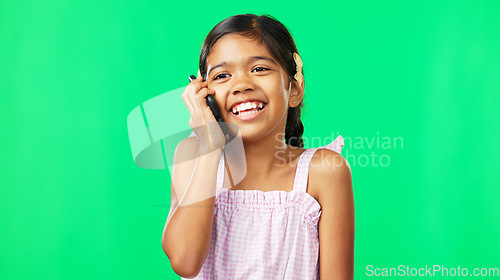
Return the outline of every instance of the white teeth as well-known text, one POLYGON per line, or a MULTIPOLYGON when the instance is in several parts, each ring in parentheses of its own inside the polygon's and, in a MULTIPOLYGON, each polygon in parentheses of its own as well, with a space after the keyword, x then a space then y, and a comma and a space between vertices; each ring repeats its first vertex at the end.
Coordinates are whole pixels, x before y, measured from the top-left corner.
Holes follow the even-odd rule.
POLYGON ((241 117, 245 116, 257 113, 257 111, 246 111, 248 112, 243 112, 238 115, 241 116, 243 116, 241 117))
POLYGON ((258 108, 262 109, 264 106, 265 105, 261 102, 257 101, 253 102, 251 102, 241 103, 236 106, 235 105, 232 109, 232 111, 234 114, 239 113, 240 116, 249 115, 246 113, 252 113, 257 112, 257 110, 248 112, 240 112, 246 110, 258 108))

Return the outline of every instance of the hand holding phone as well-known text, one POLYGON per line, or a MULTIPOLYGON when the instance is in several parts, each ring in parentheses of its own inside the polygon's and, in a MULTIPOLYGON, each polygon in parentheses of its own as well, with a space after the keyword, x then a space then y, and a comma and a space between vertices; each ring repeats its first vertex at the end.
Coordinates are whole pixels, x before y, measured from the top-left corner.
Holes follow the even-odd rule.
MULTIPOLYGON (((225 125, 221 114, 214 97, 212 94, 208 94, 206 97, 207 106, 210 108, 216 120, 221 128, 226 139, 229 139, 229 134, 225 125)), ((190 82, 191 82, 196 79, 196 76, 190 74, 189 78, 190 82)), ((202 81, 205 81, 204 77, 202 81)))
MULTIPOLYGON (((212 94, 208 94, 206 98, 207 104, 210 108, 217 122, 223 122, 223 119, 219 109, 216 103, 214 96, 212 94)), ((196 79, 197 78, 193 75, 190 75, 189 80, 192 81, 196 79)), ((202 80, 205 81, 205 79, 202 80)))

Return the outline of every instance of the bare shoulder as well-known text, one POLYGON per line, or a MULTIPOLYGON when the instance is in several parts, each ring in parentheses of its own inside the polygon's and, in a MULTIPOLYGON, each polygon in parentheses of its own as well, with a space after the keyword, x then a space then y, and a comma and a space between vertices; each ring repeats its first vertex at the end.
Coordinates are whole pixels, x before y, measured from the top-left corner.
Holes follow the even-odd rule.
POLYGON ((326 197, 347 191, 352 193, 352 182, 351 169, 348 162, 343 156, 336 152, 328 149, 318 149, 315 153, 311 160, 309 172, 310 174, 310 185, 313 196, 317 199, 320 204, 326 197))
POLYGON ((310 184, 316 189, 317 195, 317 199, 321 207, 322 214, 318 223, 318 228, 320 248, 319 261, 319 279, 353 279, 354 271, 354 203, 351 174, 351 170, 348 163, 343 156, 333 151, 324 149, 317 150, 311 161, 310 172, 313 182, 310 184))

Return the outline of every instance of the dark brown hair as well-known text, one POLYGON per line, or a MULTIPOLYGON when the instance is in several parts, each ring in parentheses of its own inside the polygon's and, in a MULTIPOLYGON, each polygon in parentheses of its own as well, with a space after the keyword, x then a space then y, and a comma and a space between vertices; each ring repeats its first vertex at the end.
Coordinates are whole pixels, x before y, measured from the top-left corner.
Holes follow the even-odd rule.
MULTIPOLYGON (((294 76, 296 73, 296 64, 293 58, 293 52, 298 53, 296 46, 292 37, 284 25, 270 16, 265 15, 259 16, 252 14, 243 14, 230 17, 217 24, 209 33, 204 41, 200 56, 199 68, 202 76, 205 77, 207 69, 207 59, 214 44, 223 36, 228 34, 235 33, 261 41, 264 46, 269 50, 272 55, 286 71, 290 80, 295 80, 294 76)), ((302 100, 299 105, 293 108, 289 108, 288 111, 285 132, 285 142, 290 145, 303 148, 303 141, 302 137, 304 129, 300 116, 303 105, 304 105, 302 100)))

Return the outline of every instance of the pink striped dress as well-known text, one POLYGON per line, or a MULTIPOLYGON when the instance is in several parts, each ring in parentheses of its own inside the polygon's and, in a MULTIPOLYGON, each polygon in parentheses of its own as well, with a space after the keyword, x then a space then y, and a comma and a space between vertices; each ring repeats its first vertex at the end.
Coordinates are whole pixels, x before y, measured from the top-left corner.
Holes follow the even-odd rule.
POLYGON ((300 155, 296 172, 292 191, 231 190, 222 187, 224 178, 224 157, 222 156, 219 164, 211 246, 206 260, 200 272, 194 279, 243 279, 247 280, 290 279, 304 280, 319 279, 319 246, 318 223, 321 213, 321 206, 313 197, 306 192, 308 180, 309 164, 313 155, 318 149, 325 148, 341 153, 343 139, 340 135, 328 145, 323 147, 307 149, 300 155))

